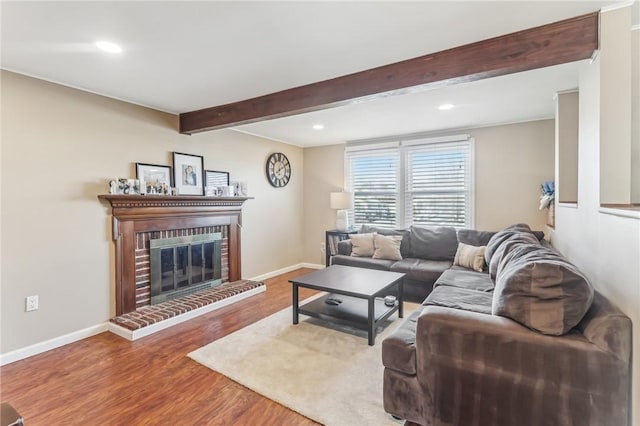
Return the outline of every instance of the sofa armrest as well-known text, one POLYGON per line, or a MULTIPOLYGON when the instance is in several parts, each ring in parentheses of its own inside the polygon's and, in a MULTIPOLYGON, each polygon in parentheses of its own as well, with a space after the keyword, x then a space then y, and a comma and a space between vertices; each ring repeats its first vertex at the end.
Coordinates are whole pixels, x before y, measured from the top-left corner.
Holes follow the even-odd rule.
POLYGON ((575 331, 563 336, 547 336, 528 329, 507 318, 480 313, 427 305, 419 316, 416 331, 416 368, 418 379, 432 400, 426 402, 435 418, 448 419, 455 424, 471 424, 483 415, 492 417, 479 420, 479 424, 562 424, 565 415, 579 413, 579 418, 572 418, 573 424, 589 425, 606 424, 625 424, 629 410, 629 363, 589 342, 580 332, 575 331))
POLYGON ((349 256, 351 255, 352 247, 352 243, 350 239, 346 239, 338 242, 338 254, 343 255, 349 256))

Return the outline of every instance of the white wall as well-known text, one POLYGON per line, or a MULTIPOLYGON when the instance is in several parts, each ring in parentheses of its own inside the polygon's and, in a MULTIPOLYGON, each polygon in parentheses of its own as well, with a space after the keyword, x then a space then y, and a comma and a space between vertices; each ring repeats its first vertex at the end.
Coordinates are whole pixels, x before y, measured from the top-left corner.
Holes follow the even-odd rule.
POLYGON ((601 213, 600 208, 601 199, 599 194, 601 170, 598 166, 600 162, 601 145, 606 144, 601 138, 601 109, 605 107, 601 102, 601 57, 591 64, 584 64, 580 70, 579 133, 579 174, 578 191, 579 203, 577 208, 558 207, 556 211, 556 228, 552 238, 552 243, 585 273, 596 288, 611 300, 630 317, 633 323, 633 386, 632 395, 633 425, 640 425, 640 220, 601 213))
POLYGON ((108 180, 117 177, 135 177, 135 162, 172 165, 172 151, 203 155, 206 169, 230 171, 232 179, 248 181, 249 196, 256 198, 246 202, 243 212, 242 250, 242 276, 248 278, 299 263, 301 259, 302 227, 303 154, 300 148, 226 130, 187 136, 178 134, 176 116, 7 72, 2 72, 1 240, 1 331, 0 352, 4 353, 102 323, 115 314, 114 295, 114 244, 111 238, 110 209, 98 201, 97 195, 108 192, 108 180), (283 151, 292 163, 292 180, 286 188, 276 189, 269 185, 265 176, 265 162, 269 153, 283 151), (40 310, 28 313, 24 312, 25 296, 39 295, 40 310))
POLYGON ((631 198, 632 203, 640 203, 640 59, 639 55, 640 49, 640 27, 636 27, 632 32, 631 49, 633 59, 631 63, 632 69, 631 85, 632 89, 631 130, 631 183, 631 189, 632 193, 631 198))
MULTIPOLYGON (((528 223, 535 229, 546 231, 546 210, 538 211, 540 186, 543 182, 554 178, 554 153, 555 135, 554 119, 529 122, 443 133, 439 135, 467 133, 475 137, 475 228, 485 230, 497 230, 512 224, 522 222, 528 223)), ((304 149, 305 177, 304 259, 308 262, 324 263, 319 244, 324 241, 324 230, 334 228, 335 212, 329 208, 329 192, 343 189, 344 181, 344 145, 304 149)))

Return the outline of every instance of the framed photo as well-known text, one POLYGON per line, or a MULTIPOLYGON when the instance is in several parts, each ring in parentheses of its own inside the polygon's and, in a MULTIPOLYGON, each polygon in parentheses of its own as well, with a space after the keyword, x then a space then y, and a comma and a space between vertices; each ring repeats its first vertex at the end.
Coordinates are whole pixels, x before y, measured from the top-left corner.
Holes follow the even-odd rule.
POLYGON ((109 182, 110 190, 110 194, 136 195, 140 195, 140 185, 138 179, 118 178, 109 182))
POLYGON ((230 185, 229 180, 229 172, 215 171, 209 170, 205 170, 205 186, 210 187, 226 186, 230 185))
POLYGON ((204 195, 204 188, 203 179, 204 175, 203 164, 203 156, 174 152, 173 157, 174 184, 179 195, 204 195))
POLYGON ((142 163, 136 163, 136 177, 140 182, 140 190, 142 194, 157 195, 171 195, 171 167, 167 166, 142 163))

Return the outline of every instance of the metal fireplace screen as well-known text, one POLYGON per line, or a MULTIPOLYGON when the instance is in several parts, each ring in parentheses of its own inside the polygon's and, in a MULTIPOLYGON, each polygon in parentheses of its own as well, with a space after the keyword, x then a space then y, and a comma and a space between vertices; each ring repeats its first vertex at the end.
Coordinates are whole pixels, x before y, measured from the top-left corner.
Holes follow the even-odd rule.
POLYGON ((181 237, 150 240, 151 304, 156 304, 203 289, 212 287, 221 283, 221 261, 222 239, 221 232, 181 237))

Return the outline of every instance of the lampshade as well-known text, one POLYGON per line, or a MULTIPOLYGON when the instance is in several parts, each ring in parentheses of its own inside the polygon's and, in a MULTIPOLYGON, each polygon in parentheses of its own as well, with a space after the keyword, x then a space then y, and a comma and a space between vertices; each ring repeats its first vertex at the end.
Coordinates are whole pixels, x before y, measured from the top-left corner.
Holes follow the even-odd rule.
POLYGON ((330 207, 333 209, 341 210, 345 209, 349 209, 353 208, 353 197, 351 192, 330 192, 330 207))

